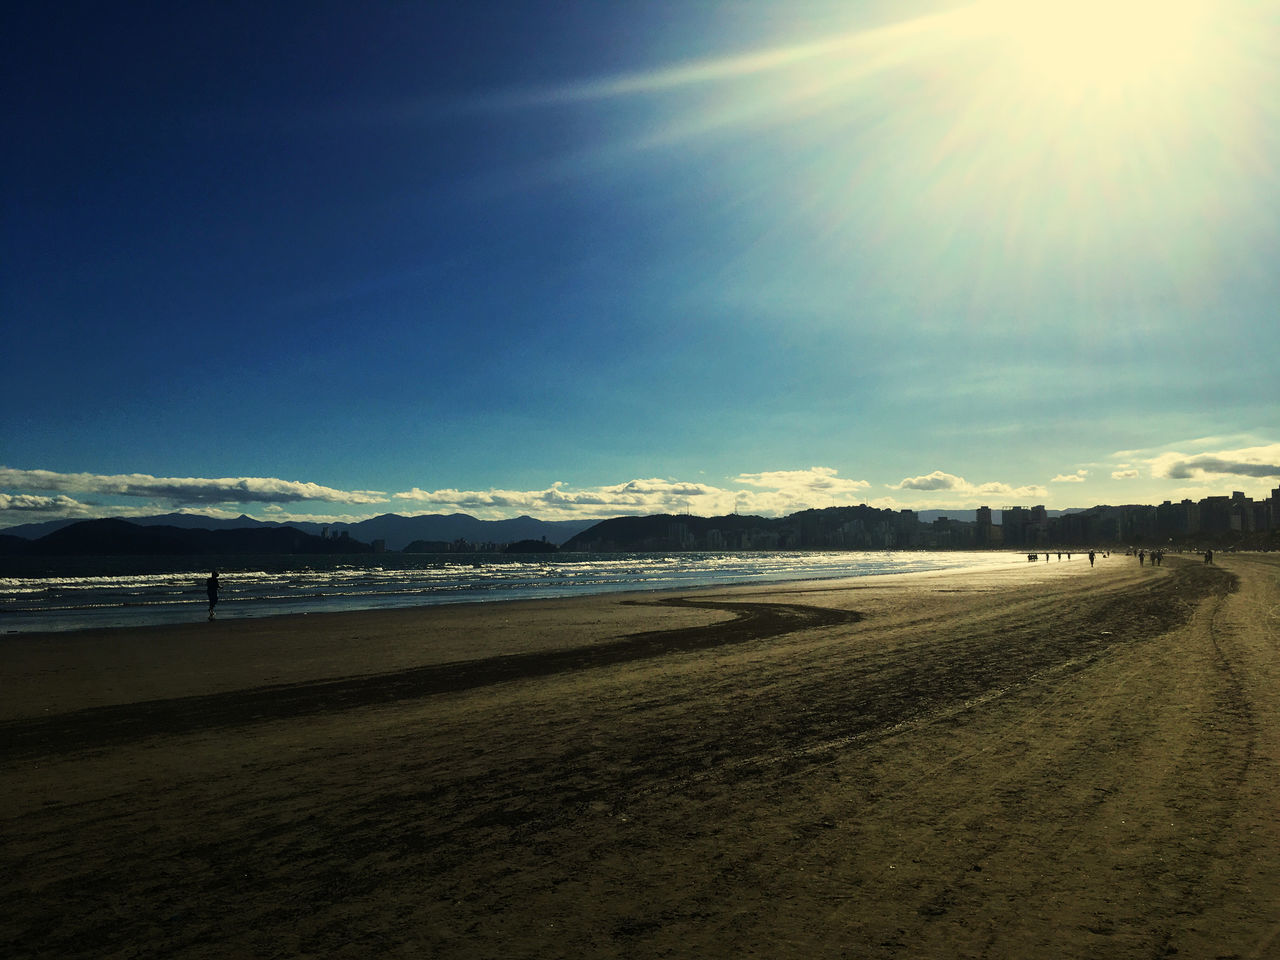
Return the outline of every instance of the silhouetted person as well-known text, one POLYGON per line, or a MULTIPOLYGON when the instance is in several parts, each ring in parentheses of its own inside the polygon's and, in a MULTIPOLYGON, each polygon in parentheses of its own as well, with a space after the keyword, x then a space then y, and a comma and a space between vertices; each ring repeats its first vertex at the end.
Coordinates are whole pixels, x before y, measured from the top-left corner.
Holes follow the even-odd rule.
POLYGON ((206 591, 208 599, 208 619, 211 620, 215 619, 215 607, 218 601, 218 593, 220 585, 217 571, 213 571, 210 576, 206 581, 206 591))
POLYGON ((1212 550, 1207 550, 1204 555, 1204 562, 1207 564, 1211 564, 1213 561, 1213 554, 1212 550))
POLYGON ((1095 552, 1090 550, 1088 557, 1091 567, 1093 567, 1095 562, 1095 552))

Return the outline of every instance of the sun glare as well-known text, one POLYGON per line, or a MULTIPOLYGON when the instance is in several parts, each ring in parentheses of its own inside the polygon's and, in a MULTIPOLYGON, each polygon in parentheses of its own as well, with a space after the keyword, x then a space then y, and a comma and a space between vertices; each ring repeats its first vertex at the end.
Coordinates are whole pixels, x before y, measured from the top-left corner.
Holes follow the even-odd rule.
POLYGON ((1001 54, 1015 64, 1019 82, 1070 103, 1088 98, 1118 98, 1176 87, 1192 80, 1202 62, 1201 40, 1205 37, 1209 10, 1206 3, 1193 0, 1072 0, 1068 2, 1029 2, 1025 0, 993 0, 974 8, 999 46, 1001 54))

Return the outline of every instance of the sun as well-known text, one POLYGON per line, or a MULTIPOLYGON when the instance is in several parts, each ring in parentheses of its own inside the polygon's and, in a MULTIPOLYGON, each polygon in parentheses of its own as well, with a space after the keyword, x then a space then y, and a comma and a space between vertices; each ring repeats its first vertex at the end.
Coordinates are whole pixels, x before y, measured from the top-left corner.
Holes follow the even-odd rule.
POLYGON ((1124 99, 1179 87, 1192 79, 1203 59, 1202 44, 1209 31, 1210 4, 1201 0, 1046 0, 986 0, 971 9, 995 45, 995 54, 1014 67, 1014 78, 1031 94, 1073 103, 1088 99, 1124 99))

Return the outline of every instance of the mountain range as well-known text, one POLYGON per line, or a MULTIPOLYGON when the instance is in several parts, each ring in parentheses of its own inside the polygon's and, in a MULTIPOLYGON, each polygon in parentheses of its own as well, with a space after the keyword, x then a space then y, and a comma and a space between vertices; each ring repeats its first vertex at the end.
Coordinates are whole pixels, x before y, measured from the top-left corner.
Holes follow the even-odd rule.
MULTIPOLYGON (((218 519, 194 514, 172 513, 152 516, 127 518, 129 523, 139 526, 161 526, 180 529, 223 530, 254 528, 294 529, 318 537, 327 531, 331 538, 346 532, 353 539, 366 543, 383 540, 388 550, 399 551, 416 540, 449 542, 464 540, 473 543, 491 543, 503 545, 522 540, 545 540, 558 545, 597 523, 599 519, 544 521, 527 516, 495 521, 482 520, 465 514, 407 516, 388 514, 353 523, 328 524, 300 521, 281 522, 257 520, 244 515, 234 519, 218 519)), ((21 525, 0 530, 0 536, 36 540, 83 520, 65 519, 21 525)))
POLYGON ((0 555, 35 557, 71 556, 180 556, 254 554, 343 554, 372 552, 372 546, 349 537, 325 538, 289 527, 250 527, 214 530, 163 525, 143 525, 110 518, 75 522, 33 540, 10 536, 0 536, 0 555))

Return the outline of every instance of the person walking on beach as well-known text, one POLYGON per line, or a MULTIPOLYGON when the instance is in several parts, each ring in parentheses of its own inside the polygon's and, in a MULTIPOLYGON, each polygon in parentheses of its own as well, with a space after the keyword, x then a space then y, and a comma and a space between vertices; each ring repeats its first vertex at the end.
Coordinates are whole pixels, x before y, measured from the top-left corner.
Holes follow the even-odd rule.
POLYGON ((217 570, 211 572, 210 576, 206 581, 206 591, 208 599, 208 620, 215 620, 215 607, 218 601, 218 593, 220 585, 217 570))
POLYGON ((1095 561, 1095 552, 1091 550, 1088 554, 1088 558, 1090 563, 1091 569, 1094 565, 1095 561))

